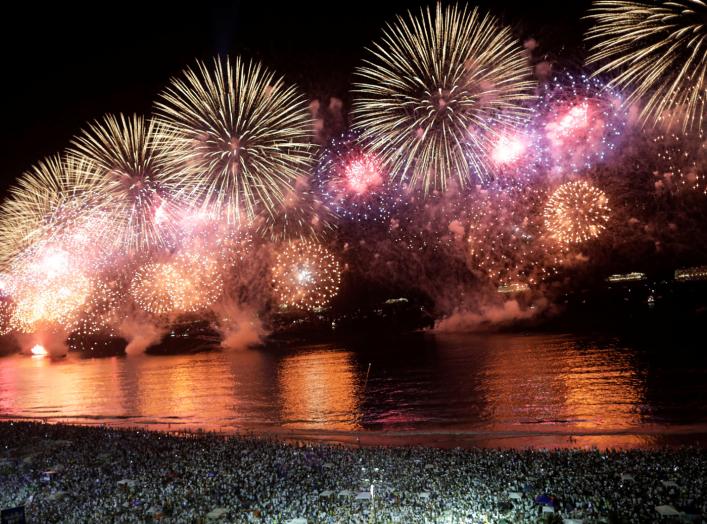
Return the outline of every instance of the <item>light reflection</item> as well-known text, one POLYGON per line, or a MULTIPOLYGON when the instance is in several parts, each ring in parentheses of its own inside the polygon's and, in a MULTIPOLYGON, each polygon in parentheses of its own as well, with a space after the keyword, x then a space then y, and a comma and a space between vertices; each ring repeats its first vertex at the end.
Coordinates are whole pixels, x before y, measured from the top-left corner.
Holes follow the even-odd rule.
MULTIPOLYGON (((7 359, 2 366, 7 364, 10 371, 8 375, 13 377, 9 390, 1 391, 5 398, 2 403, 4 414, 30 416, 48 420, 57 419, 69 421, 82 421, 86 415, 102 411, 106 406, 103 399, 109 398, 113 401, 120 396, 117 388, 108 388, 104 381, 106 374, 103 367, 87 365, 81 366, 83 362, 77 361, 72 362, 68 359, 30 358, 18 355, 7 359)), ((0 377, 3 386, 8 386, 3 373, 0 377)))
POLYGON ((186 360, 183 356, 139 357, 142 361, 133 376, 136 382, 134 386, 137 399, 135 416, 139 416, 144 425, 168 430, 201 428, 216 431, 222 430, 226 419, 238 411, 239 397, 230 395, 230 385, 234 380, 225 359, 204 357, 199 355, 186 360))
POLYGON ((71 352, 66 359, 28 358, 26 354, 0 357, 0 416, 23 416, 84 423, 150 427, 158 429, 255 430, 293 432, 310 430, 313 436, 360 430, 381 430, 421 444, 446 436, 480 446, 485 438, 493 446, 642 446, 668 432, 704 430, 704 358, 675 364, 675 358, 622 346, 615 340, 590 341, 572 336, 465 335, 454 338, 435 337, 435 345, 397 342, 397 347, 343 349, 332 345, 164 356, 143 356, 83 359, 71 352), (367 363, 373 364, 365 391, 367 363))
MULTIPOLYGON (((638 429, 643 421, 637 407, 643 404, 643 393, 634 363, 627 361, 627 356, 616 349, 580 348, 566 348, 565 368, 559 375, 565 390, 564 401, 566 411, 575 415, 574 426, 578 433, 615 432, 638 429)), ((611 434, 595 435, 591 437, 592 444, 601 447, 610 447, 617 436, 611 434)), ((630 444, 623 435, 623 445, 630 444)))
MULTIPOLYGON (((518 430, 517 424, 519 420, 524 424, 552 422, 567 417, 564 413, 557 414, 562 408, 563 386, 553 369, 556 364, 551 351, 546 347, 541 351, 534 351, 534 337, 495 337, 484 352, 483 381, 480 385, 486 408, 485 418, 493 422, 493 430, 518 430)), ((547 344, 547 337, 542 339, 547 344)))
POLYGON ((322 429, 342 431, 360 429, 360 395, 359 390, 360 378, 354 365, 351 352, 324 350, 316 350, 310 352, 288 356, 281 360, 278 373, 281 399, 281 418, 283 427, 294 429, 322 429))
POLYGON ((624 445, 632 444, 627 433, 640 429, 643 423, 639 409, 645 400, 636 363, 628 361, 629 357, 618 348, 584 347, 575 340, 541 338, 542 348, 535 347, 533 337, 499 338, 497 348, 487 352, 484 398, 489 410, 488 416, 493 430, 526 433, 557 433, 566 435, 569 444, 587 440, 600 447, 610 446, 618 440, 624 445), (589 440, 581 435, 592 435, 589 440))

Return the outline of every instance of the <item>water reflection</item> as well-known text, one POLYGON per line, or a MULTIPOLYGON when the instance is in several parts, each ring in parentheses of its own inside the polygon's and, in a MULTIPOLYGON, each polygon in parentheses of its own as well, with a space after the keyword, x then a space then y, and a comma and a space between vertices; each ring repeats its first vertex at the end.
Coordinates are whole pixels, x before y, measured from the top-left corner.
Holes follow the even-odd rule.
POLYGON ((496 339, 486 353, 485 380, 485 400, 490 410, 488 418, 501 428, 508 429, 506 425, 521 424, 569 425, 577 432, 611 429, 616 430, 634 427, 642 423, 640 408, 644 401, 637 364, 623 348, 594 345, 587 348, 576 340, 555 337, 496 339))
POLYGON ((643 390, 637 366, 625 351, 605 348, 594 348, 590 350, 582 350, 575 347, 565 348, 566 355, 564 368, 558 375, 563 383, 565 391, 565 412, 574 419, 579 429, 599 429, 605 425, 617 429, 631 428, 640 425, 642 421, 640 409, 644 402, 643 390))
POLYGON ((278 373, 279 378, 282 426, 286 428, 305 429, 349 430, 359 429, 361 416, 359 408, 360 399, 359 392, 360 379, 353 363, 352 352, 327 349, 320 349, 284 357, 280 363, 278 373))
POLYGON ((55 361, 47 358, 15 357, 16 367, 3 367, 3 372, 0 376, 3 391, 0 395, 0 402, 3 412, 12 413, 29 413, 33 416, 45 418, 61 417, 66 418, 80 417, 87 413, 102 412, 113 408, 115 400, 121 398, 120 384, 116 379, 116 359, 105 359, 96 366, 84 369, 72 365, 66 361, 55 361))
POLYGON ((551 339, 543 340, 544 350, 540 351, 537 346, 540 341, 532 337, 519 339, 515 337, 497 337, 484 351, 484 364, 481 374, 483 378, 483 388, 482 392, 487 411, 484 418, 495 425, 492 429, 503 430, 518 429, 517 424, 551 423, 567 416, 563 411, 564 385, 558 374, 558 364, 555 360, 553 346, 557 342, 551 339))
POLYGON ((0 415, 178 429, 294 431, 345 432, 359 430, 437 434, 459 435, 479 439, 486 435, 556 439, 544 445, 556 445, 570 436, 588 435, 581 444, 626 445, 635 441, 634 435, 666 432, 695 434, 707 431, 707 356, 700 352, 679 353, 673 348, 648 349, 610 339, 587 339, 571 336, 496 335, 428 337, 363 346, 324 345, 295 348, 266 348, 241 352, 215 351, 193 355, 122 357, 83 359, 73 354, 63 360, 37 359, 16 355, 0 358, 0 415), (372 370, 366 382, 369 362, 372 370))
POLYGON ((208 421, 215 426, 222 426, 225 413, 238 410, 237 402, 239 397, 232 397, 230 388, 233 378, 228 367, 223 365, 223 360, 194 355, 191 359, 186 360, 178 356, 153 359, 147 356, 139 357, 147 361, 137 368, 129 358, 126 367, 130 372, 125 374, 127 381, 136 383, 137 413, 148 422, 164 421, 165 416, 188 426, 203 421, 208 421))

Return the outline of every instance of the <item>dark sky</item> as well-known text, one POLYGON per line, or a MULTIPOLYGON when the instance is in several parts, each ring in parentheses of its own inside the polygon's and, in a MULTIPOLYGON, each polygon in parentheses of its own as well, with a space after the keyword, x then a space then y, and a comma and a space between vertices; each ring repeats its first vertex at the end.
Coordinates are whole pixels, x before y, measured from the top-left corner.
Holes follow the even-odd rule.
MULTIPOLYGON (((3 61, 0 167, 0 191, 38 159, 64 148, 84 123, 108 112, 149 113, 153 98, 171 77, 198 58, 207 59, 216 54, 238 54, 258 58, 299 84, 313 98, 340 97, 347 103, 352 71, 364 56, 364 47, 379 35, 383 25, 397 14, 434 3, 383 1, 331 2, 284 2, 280 5, 261 1, 208 3, 148 2, 95 2, 93 7, 24 2, 4 11, 0 37, 3 61)), ((576 63, 582 56, 583 17, 589 2, 580 0, 515 2, 482 0, 475 3, 499 16, 513 27, 519 39, 537 38, 541 50, 554 61, 576 63)))

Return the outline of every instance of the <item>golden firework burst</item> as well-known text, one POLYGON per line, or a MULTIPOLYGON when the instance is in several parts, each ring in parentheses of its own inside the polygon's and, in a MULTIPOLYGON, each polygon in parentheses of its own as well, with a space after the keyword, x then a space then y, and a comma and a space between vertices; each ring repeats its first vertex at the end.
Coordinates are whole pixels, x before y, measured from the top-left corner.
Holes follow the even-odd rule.
POLYGON ((364 65, 357 69, 358 80, 354 87, 355 98, 353 106, 354 127, 360 131, 362 140, 375 154, 392 175, 428 192, 435 189, 444 189, 453 179, 461 186, 469 185, 474 176, 485 178, 488 170, 488 154, 494 136, 520 124, 528 114, 523 103, 532 97, 532 84, 527 57, 508 27, 503 26, 493 17, 478 10, 453 6, 443 7, 439 2, 434 10, 424 9, 416 16, 411 13, 387 26, 380 41, 374 44, 364 65))
POLYGON ((668 127, 677 126, 683 131, 704 129, 707 112, 707 4, 702 0, 595 0, 588 18, 595 23, 585 37, 592 45, 587 63, 600 65, 594 74, 615 73, 610 84, 627 90, 626 104, 641 103, 640 116, 642 122, 663 123, 668 127))

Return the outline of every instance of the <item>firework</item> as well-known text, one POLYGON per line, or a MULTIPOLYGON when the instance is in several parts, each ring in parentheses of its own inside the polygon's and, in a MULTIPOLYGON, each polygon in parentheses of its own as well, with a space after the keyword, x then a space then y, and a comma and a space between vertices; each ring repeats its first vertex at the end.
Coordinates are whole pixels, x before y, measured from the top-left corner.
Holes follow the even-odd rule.
POLYGON ((65 274, 55 276, 43 282, 26 280, 13 296, 15 304, 11 322, 14 330, 23 333, 35 333, 46 328, 57 327, 67 329, 81 313, 81 309, 90 293, 91 289, 90 279, 79 273, 69 272, 65 274))
POLYGON ((704 119, 707 112, 707 13, 707 4, 702 0, 664 0, 656 1, 596 0, 588 17, 595 23, 587 34, 587 40, 593 43, 588 60, 590 64, 599 64, 596 74, 609 72, 617 74, 610 84, 627 90, 626 104, 641 103, 640 118, 643 123, 665 123, 667 127, 678 126, 683 130, 704 130, 704 119))
POLYGON ((0 297, 0 336, 3 336, 11 332, 13 327, 12 324, 12 320, 14 313, 14 304, 12 300, 8 297, 0 297))
POLYGON ((484 191, 474 199, 469 212, 467 237, 470 269, 480 272, 495 285, 507 286, 519 282, 529 285, 534 285, 556 273, 557 265, 561 262, 562 250, 557 248, 545 238, 542 221, 537 219, 544 195, 542 191, 526 187, 517 186, 513 187, 495 187, 484 191))
POLYGON ((315 310, 325 307, 338 293, 341 275, 340 265, 337 259, 320 244, 307 240, 298 240, 287 244, 277 254, 275 263, 272 269, 272 281, 275 295, 283 309, 294 309, 315 310))
MULTIPOLYGON (((261 244, 257 243, 250 228, 238 228, 218 220, 210 214, 191 210, 182 214, 178 224, 178 229, 180 233, 180 249, 181 257, 199 253, 206 254, 207 266, 208 271, 214 272, 214 291, 222 290, 231 293, 245 277, 244 272, 244 267, 254 265, 262 266, 261 270, 266 271, 265 264, 260 265, 255 254, 261 244), (216 266, 211 266, 212 260, 216 266)), ((174 309, 165 288, 160 289, 158 279, 153 292, 155 297, 165 297, 169 302, 166 307, 166 312, 174 309)), ((149 282, 144 282, 141 287, 147 291, 150 287, 149 282)), ((209 291, 207 286, 203 291, 209 291)))
POLYGON ((356 133, 347 133, 333 140, 323 154, 317 168, 313 183, 318 193, 322 195, 322 199, 337 215, 351 220, 388 222, 391 212, 402 202, 399 193, 391 183, 375 155, 365 152, 360 144, 356 133))
POLYGON ((544 162, 546 169, 563 173, 569 171, 576 172, 590 168, 593 164, 603 161, 611 151, 615 149, 625 129, 627 116, 621 105, 621 98, 610 90, 599 80, 582 75, 576 77, 568 73, 554 78, 544 86, 539 106, 536 111, 535 128, 540 130, 540 146, 543 150, 544 162))
POLYGON ((121 292, 116 282, 101 279, 94 282, 90 295, 83 306, 80 315, 70 329, 72 333, 79 337, 86 336, 92 336, 100 334, 113 335, 115 334, 112 329, 112 316, 116 310, 120 302, 121 292))
POLYGON ((522 159, 528 148, 528 145, 524 136, 517 132, 516 134, 499 136, 493 145, 491 153, 491 158, 496 165, 503 166, 513 165, 522 159))
POLYGON ((276 215, 297 178, 306 176, 311 163, 310 143, 312 123, 305 99, 297 90, 260 64, 236 58, 234 62, 215 58, 212 69, 200 62, 195 69, 188 68, 164 90, 156 107, 160 120, 169 134, 162 158, 169 169, 187 179, 204 208, 221 216, 229 223, 238 225, 250 222, 262 213, 276 215))
POLYGON ((563 244, 577 244, 599 236, 605 228, 610 216, 610 210, 608 206, 608 199, 602 191, 583 181, 575 181, 565 183, 556 189, 549 198, 544 211, 545 226, 551 237, 563 244))
POLYGON ((179 276, 173 267, 166 263, 156 262, 154 263, 149 263, 137 270, 130 286, 130 292, 133 299, 138 307, 147 312, 157 315, 166 315, 171 314, 176 310, 170 294, 169 284, 179 278, 179 276))
POLYGON ((522 103, 529 99, 533 84, 529 80, 530 71, 526 56, 513 37, 509 28, 502 26, 492 17, 473 10, 451 6, 444 8, 438 3, 435 10, 423 10, 416 16, 400 17, 387 27, 380 42, 374 44, 368 60, 357 70, 358 80, 354 89, 356 96, 353 107, 354 125, 361 133, 361 138, 391 175, 425 191, 446 188, 453 179, 461 187, 469 184, 473 175, 483 178, 487 175, 490 140, 501 130, 516 128, 526 115, 522 103))
POLYGON ((298 180, 296 186, 285 194, 281 208, 276 214, 264 213, 258 217, 254 224, 254 230, 260 236, 277 242, 300 238, 317 238, 332 229, 335 218, 333 213, 321 200, 318 195, 309 189, 308 184, 298 180))
POLYGON ((221 267, 220 271, 224 279, 231 277, 249 258, 255 252, 255 246, 253 236, 247 231, 230 230, 229 234, 216 236, 216 244, 213 251, 221 267))
POLYGON ((374 190, 382 185, 383 181, 380 168, 377 161, 374 156, 368 154, 364 154, 358 157, 350 159, 343 168, 342 172, 343 176, 343 186, 341 190, 351 195, 360 196, 374 190))
POLYGON ((94 282, 90 294, 76 319, 66 330, 70 332, 67 341, 69 348, 75 351, 94 351, 102 347, 108 349, 119 337, 114 327, 116 313, 121 303, 122 291, 117 281, 101 278, 94 282))
POLYGON ((176 310, 186 313, 197 313, 205 310, 219 299, 223 291, 223 281, 218 262, 214 257, 198 253, 186 253, 178 255, 173 263, 176 267, 179 279, 169 283, 171 297, 176 310))
POLYGON ((170 176, 157 162, 158 151, 166 147, 163 142, 167 135, 152 121, 147 121, 141 116, 106 115, 102 121, 94 123, 73 139, 69 155, 81 159, 86 159, 96 166, 104 184, 100 193, 104 218, 111 223, 111 233, 105 240, 111 244, 112 249, 133 253, 173 246, 175 233, 173 226, 177 206, 173 200, 184 193, 182 178, 176 175, 170 176))
MULTIPOLYGON (((105 223, 89 220, 88 213, 96 208, 94 194, 102 190, 103 183, 93 165, 84 160, 61 157, 57 155, 41 161, 20 177, 15 185, 10 188, 8 197, 0 207, 0 263, 7 265, 12 259, 38 242, 55 241, 71 245, 80 250, 90 244, 92 239, 105 233, 105 223), (87 234, 89 230, 94 234, 87 234)), ((91 255, 97 255, 97 250, 90 250, 91 255)))
POLYGON ((181 252, 168 261, 149 263, 138 269, 130 284, 130 292, 136 304, 145 311, 160 316, 177 316, 202 312, 215 302, 223 292, 223 282, 218 262, 215 258, 195 252, 181 252))
POLYGON ((677 190, 690 190, 707 194, 707 142, 702 134, 698 134, 695 141, 690 137, 673 133, 658 135, 652 139, 657 149, 657 164, 663 177, 668 179, 677 190))
POLYGON ((65 228, 62 234, 46 232, 45 236, 15 255, 7 265, 8 273, 3 280, 4 294, 12 298, 13 308, 10 323, 13 329, 22 333, 31 333, 58 329, 69 332, 81 316, 94 288, 93 276, 96 271, 96 260, 101 258, 95 254, 101 250, 94 247, 95 238, 87 228, 91 224, 77 218, 72 227, 65 228))
POLYGON ((440 254, 456 251, 463 235, 455 230, 454 224, 460 224, 462 229, 467 216, 470 199, 474 198, 470 191, 458 191, 450 190, 446 192, 435 191, 427 195, 415 194, 410 194, 404 206, 396 216, 390 220, 383 242, 391 241, 401 250, 429 254, 431 259, 440 254))

